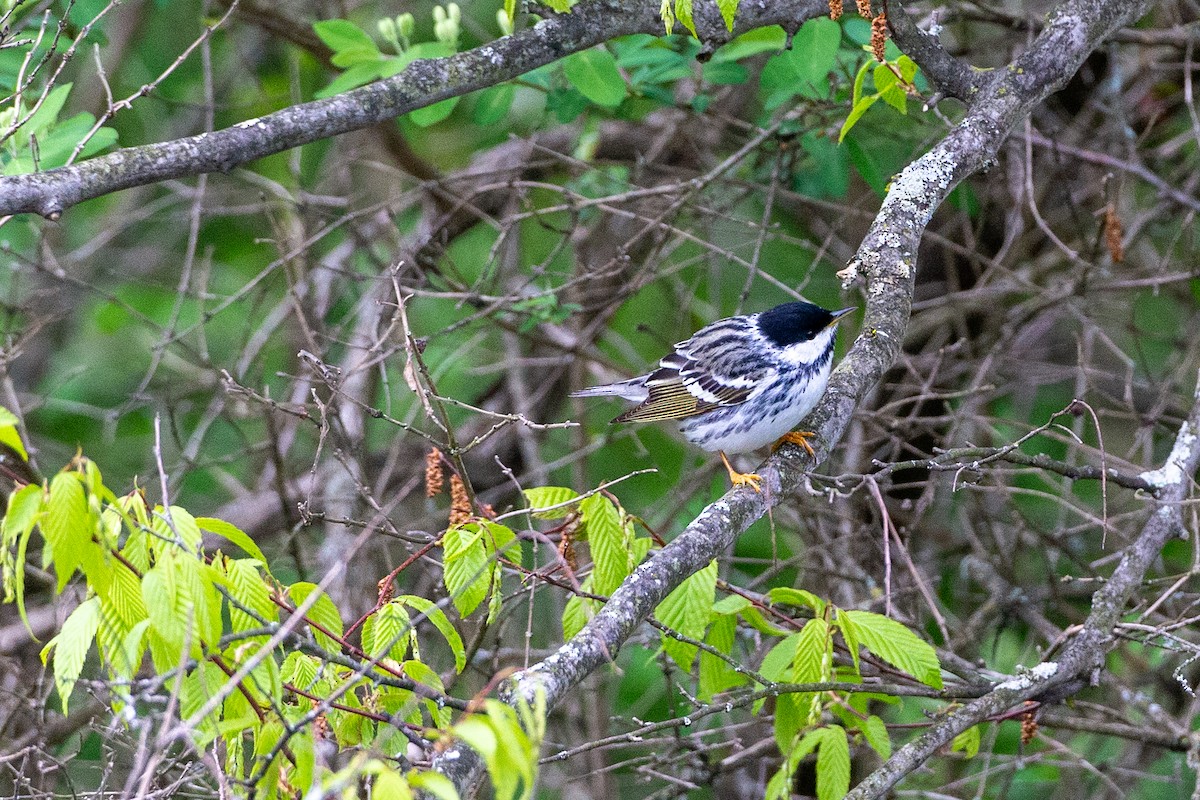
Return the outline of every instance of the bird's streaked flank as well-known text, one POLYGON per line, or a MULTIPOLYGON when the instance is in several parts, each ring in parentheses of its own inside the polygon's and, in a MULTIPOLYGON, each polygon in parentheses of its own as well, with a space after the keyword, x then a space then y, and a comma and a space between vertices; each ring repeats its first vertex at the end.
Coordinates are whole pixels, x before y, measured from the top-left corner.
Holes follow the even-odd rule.
POLYGON ((831 369, 837 324, 853 307, 831 312, 807 302, 789 302, 760 313, 730 317, 712 323, 676 345, 653 372, 629 380, 592 387, 571 394, 575 397, 614 395, 639 404, 614 419, 613 423, 680 420, 679 427, 686 439, 705 450, 719 452, 734 485, 746 484, 761 492, 761 478, 753 473, 737 473, 727 460, 726 453, 744 453, 770 444, 795 443, 815 454, 807 440, 812 431, 792 431, 816 405, 826 389, 831 369))

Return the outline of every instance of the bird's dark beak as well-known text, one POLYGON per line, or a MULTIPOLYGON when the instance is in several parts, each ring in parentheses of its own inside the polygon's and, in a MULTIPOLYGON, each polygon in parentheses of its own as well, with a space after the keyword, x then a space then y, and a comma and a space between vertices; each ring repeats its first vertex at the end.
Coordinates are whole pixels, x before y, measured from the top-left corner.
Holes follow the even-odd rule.
POLYGON ((834 325, 847 315, 857 310, 857 307, 849 307, 837 311, 831 312, 831 319, 829 326, 834 325))

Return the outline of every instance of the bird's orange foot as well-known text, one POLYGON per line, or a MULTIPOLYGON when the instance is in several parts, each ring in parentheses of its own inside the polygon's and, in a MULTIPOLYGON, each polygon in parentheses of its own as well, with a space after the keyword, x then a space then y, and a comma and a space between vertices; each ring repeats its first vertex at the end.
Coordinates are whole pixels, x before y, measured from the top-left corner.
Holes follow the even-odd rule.
POLYGON ((811 431, 793 431, 784 435, 772 445, 772 453, 785 443, 797 445, 803 448, 811 458, 816 458, 815 450, 807 440, 812 437, 816 436, 816 433, 811 431))
POLYGON ((754 489, 755 493, 761 493, 761 483, 762 479, 758 474, 752 473, 741 473, 736 471, 732 466, 723 452, 719 454, 729 474, 732 483, 735 488, 742 485, 747 485, 754 489))

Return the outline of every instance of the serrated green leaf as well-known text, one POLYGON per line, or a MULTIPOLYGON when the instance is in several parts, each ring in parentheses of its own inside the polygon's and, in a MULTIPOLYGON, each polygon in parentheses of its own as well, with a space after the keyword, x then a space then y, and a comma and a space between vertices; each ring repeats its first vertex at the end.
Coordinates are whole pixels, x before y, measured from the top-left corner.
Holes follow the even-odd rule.
POLYGON ((692 0, 675 0, 674 9, 674 16, 693 36, 698 38, 694 23, 693 8, 693 4, 692 0))
MULTIPOLYGON (((340 613, 330 597, 322 592, 306 613, 306 617, 339 638, 343 635, 343 624, 340 613)), ((298 582, 288 587, 288 594, 297 608, 318 588, 315 584, 308 582, 298 582)), ((341 645, 315 626, 311 626, 317 643, 333 652, 340 652, 341 645)))
POLYGON ((232 630, 237 633, 261 627, 265 623, 273 623, 278 621, 278 610, 271 599, 270 590, 259 571, 260 562, 254 559, 226 560, 225 567, 228 588, 232 601, 229 610, 232 630))
POLYGON ((597 105, 608 107, 615 107, 620 104, 627 94, 627 87, 613 56, 606 48, 592 48, 573 54, 563 61, 564 74, 569 82, 586 98, 597 105))
POLYGON ((885 761, 891 757, 892 749, 889 735, 885 723, 877 715, 871 715, 859 726, 865 739, 871 748, 885 761))
POLYGON ((743 596, 734 594, 730 594, 715 603, 712 609, 713 613, 719 615, 734 615, 751 605, 751 601, 743 596))
POLYGON ((873 74, 873 79, 877 90, 881 98, 888 104, 903 114, 907 114, 907 95, 899 80, 889 65, 885 63, 876 65, 873 74))
POLYGON ((475 522, 449 528, 443 536, 443 581, 460 616, 464 618, 470 615, 486 597, 490 583, 490 574, 486 547, 483 541, 484 527, 475 522))
POLYGON ((735 14, 740 0, 717 0, 717 5, 728 31, 733 32, 735 14))
MULTIPOLYGON (((717 575, 717 564, 715 560, 685 580, 660 603, 655 612, 655 617, 663 624, 677 632, 694 639, 702 639, 708 625, 715 595, 717 575)), ((685 673, 690 671, 698 649, 695 645, 675 639, 665 634, 660 634, 664 650, 685 673)))
POLYGON ((851 773, 850 754, 845 729, 835 726, 829 726, 818 730, 824 732, 821 738, 817 755, 816 772, 817 794, 818 800, 840 800, 848 793, 851 773))
POLYGON ((445 614, 436 604, 424 598, 413 595, 405 595, 396 599, 415 608, 421 613, 426 615, 427 619, 435 626, 445 639, 454 656, 456 672, 462 672, 466 664, 466 656, 463 642, 459 634, 445 614))
POLYGON ((223 538, 231 542, 253 558, 257 560, 262 567, 266 568, 267 560, 264 554, 251 537, 236 526, 223 520, 210 517, 198 517, 193 521, 203 530, 223 538))
POLYGON ((858 610, 853 610, 839 613, 854 624, 856 637, 867 649, 893 666, 901 669, 932 688, 941 689, 943 685, 940 673, 940 665, 935 649, 902 624, 879 614, 858 610))
POLYGON ((564 608, 562 620, 564 641, 569 641, 576 636, 595 615, 599 609, 600 605, 598 601, 576 595, 572 595, 567 601, 564 608))
POLYGON ((574 504, 564 505, 577 498, 578 494, 570 488, 549 486, 526 489, 522 492, 531 511, 535 517, 542 519, 554 519, 563 518, 577 510, 574 504), (549 509, 544 511, 538 509, 549 509))
POLYGON ((815 616, 820 616, 824 614, 826 602, 812 593, 804 590, 787 587, 774 587, 768 593, 768 598, 772 604, 784 604, 799 607, 806 607, 812 610, 815 616))
POLYGON ((768 652, 760 665, 758 672, 762 677, 774 682, 786 682, 790 680, 792 665, 796 657, 797 649, 800 643, 800 633, 795 633, 786 637, 774 646, 768 652))
POLYGON ((80 675, 87 655, 95 638, 100 620, 99 598, 93 597, 79 605, 65 620, 61 630, 41 651, 41 657, 44 665, 52 649, 54 653, 54 677, 64 715, 68 714, 68 702, 74 686, 80 675))
MULTIPOLYGON (((702 700, 707 701, 717 694, 733 687, 749 683, 749 678, 742 672, 736 671, 728 662, 706 651, 699 651, 699 692, 702 700)), ((726 655, 732 655, 736 640, 736 632, 737 622, 735 616, 713 616, 709 631, 705 638, 706 643, 726 655)))
POLYGON ((368 616, 363 628, 363 649, 372 659, 385 657, 402 662, 407 652, 412 631, 412 622, 403 602, 398 600, 394 600, 385 604, 368 616))
POLYGON ((667 35, 672 35, 675 19, 673 9, 672 0, 661 0, 660 7, 660 17, 664 24, 664 28, 667 35))
POLYGON ((981 739, 981 730, 978 724, 967 729, 954 738, 951 745, 951 752, 962 752, 969 759, 975 757, 979 751, 981 739))
POLYGON ((608 596, 622 583, 632 570, 629 541, 622 523, 620 512, 614 503, 602 494, 597 493, 585 498, 580 505, 593 563, 593 576, 594 592, 608 596))
POLYGON ((41 529, 49 546, 54 568, 57 575, 57 591, 61 592, 80 563, 80 554, 90 543, 92 525, 84 490, 76 473, 64 472, 55 476, 50 483, 49 497, 45 504, 45 513, 41 523, 41 529))

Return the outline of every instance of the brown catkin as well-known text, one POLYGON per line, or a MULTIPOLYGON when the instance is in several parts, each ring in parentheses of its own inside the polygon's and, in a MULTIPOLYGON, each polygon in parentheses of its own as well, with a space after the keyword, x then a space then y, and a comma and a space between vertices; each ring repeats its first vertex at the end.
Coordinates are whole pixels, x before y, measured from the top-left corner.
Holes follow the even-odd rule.
POLYGON ((444 489, 444 473, 442 463, 442 455, 439 449, 433 447, 427 454, 425 460, 425 490, 427 498, 431 498, 441 493, 444 489))
POLYGON ((856 4, 859 15, 867 19, 871 19, 873 15, 871 7, 870 0, 856 0, 856 4))
POLYGON ((1104 233, 1106 245, 1113 263, 1121 263, 1124 257, 1123 238, 1124 231, 1122 223, 1114 204, 1110 202, 1106 207, 1104 222, 1104 233))
POLYGON ((829 14, 831 19, 836 20, 842 16, 843 12, 843 0, 829 0, 829 14))
POLYGON ((471 503, 465 485, 460 477, 456 474, 452 474, 450 479, 451 505, 449 516, 449 524, 453 526, 467 522, 472 516, 471 503))
POLYGON ((887 21, 885 12, 872 19, 871 28, 871 44, 874 56, 877 62, 885 62, 885 47, 887 39, 887 21))
POLYGON ((1032 711, 1031 711, 1022 715, 1021 720, 1021 735, 1020 740, 1022 745, 1028 745, 1038 731, 1038 724, 1032 711))

